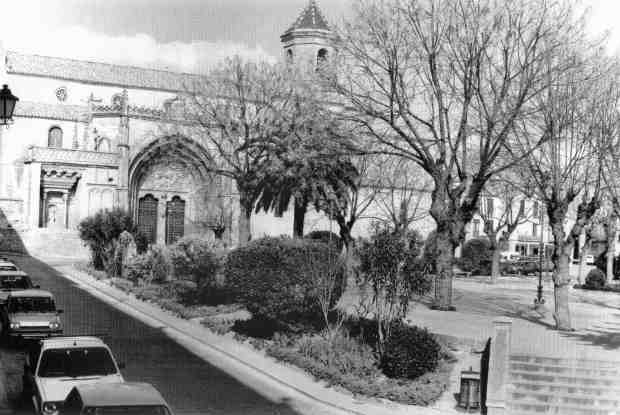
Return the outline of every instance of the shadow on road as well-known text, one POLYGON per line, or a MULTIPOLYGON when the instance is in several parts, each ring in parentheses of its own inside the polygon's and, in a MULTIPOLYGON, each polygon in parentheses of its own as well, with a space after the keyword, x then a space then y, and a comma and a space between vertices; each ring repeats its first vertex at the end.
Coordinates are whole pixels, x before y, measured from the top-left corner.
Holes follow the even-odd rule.
MULTIPOLYGON (((286 398, 275 402, 256 392, 254 388, 261 389, 261 385, 246 386, 233 377, 191 353, 170 339, 159 329, 148 326, 130 317, 87 293, 65 278, 43 261, 28 256, 9 256, 18 266, 30 275, 34 283, 54 293, 58 307, 64 309, 65 334, 98 334, 111 348, 118 361, 126 364, 123 374, 127 381, 141 381, 153 384, 171 405, 177 414, 292 415, 300 415, 286 398)), ((10 395, 11 408, 19 414, 24 409, 19 400, 23 363, 17 355, 0 350, 3 359, 7 359, 7 376, 15 386, 10 395)))

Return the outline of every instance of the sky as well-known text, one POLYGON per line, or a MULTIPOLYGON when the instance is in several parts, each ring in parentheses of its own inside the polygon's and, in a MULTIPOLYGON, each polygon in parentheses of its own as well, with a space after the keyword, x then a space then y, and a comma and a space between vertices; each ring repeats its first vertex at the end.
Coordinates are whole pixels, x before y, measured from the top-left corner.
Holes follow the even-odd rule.
MULTIPOLYGON (((6 49, 29 53, 149 67, 187 72, 202 73, 227 56, 238 54, 251 59, 279 60, 281 52, 279 37, 294 21, 309 0, 2 0, 1 7, 0 39, 6 49)), ((582 0, 582 4, 591 9, 590 28, 595 33, 610 31, 609 46, 614 52, 620 48, 620 24, 617 18, 620 13, 620 0, 582 0)), ((329 22, 339 23, 349 10, 352 0, 317 0, 329 22)))

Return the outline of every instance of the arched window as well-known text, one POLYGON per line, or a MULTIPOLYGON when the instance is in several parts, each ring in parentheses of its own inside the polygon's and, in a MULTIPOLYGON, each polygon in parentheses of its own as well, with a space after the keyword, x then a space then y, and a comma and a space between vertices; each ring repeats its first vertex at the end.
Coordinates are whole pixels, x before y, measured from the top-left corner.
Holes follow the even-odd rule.
POLYGON ((95 151, 100 152, 109 152, 111 151, 110 146, 110 140, 104 137, 97 137, 95 143, 95 151))
POLYGON ((55 126, 51 128, 50 129, 48 133, 48 147, 62 147, 62 143, 63 133, 61 128, 59 127, 55 126))
POLYGON ((317 66, 319 67, 326 62, 328 57, 328 53, 327 49, 323 48, 319 50, 317 56, 317 66))

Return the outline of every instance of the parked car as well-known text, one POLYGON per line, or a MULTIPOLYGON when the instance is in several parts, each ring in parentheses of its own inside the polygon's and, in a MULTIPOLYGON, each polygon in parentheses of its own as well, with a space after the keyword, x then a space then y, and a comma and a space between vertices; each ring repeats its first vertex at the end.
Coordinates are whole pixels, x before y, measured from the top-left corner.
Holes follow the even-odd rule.
POLYGON ((23 384, 23 396, 32 400, 36 414, 49 415, 55 415, 60 413, 62 406, 70 391, 77 385, 119 383, 125 382, 119 369, 124 366, 117 364, 109 347, 100 338, 88 336, 77 336, 75 337, 53 337, 42 340, 28 351, 24 367, 23 384))
POLYGON ((0 259, 0 271, 18 271, 19 269, 13 262, 6 260, 0 259))
POLYGON ((500 253, 500 263, 511 262, 519 261, 521 257, 521 255, 517 252, 516 252, 505 251, 500 253))
POLYGON ((4 304, 6 301, 6 299, 11 291, 28 289, 35 288, 39 288, 39 286, 34 286, 29 276, 25 272, 17 270, 19 271, 0 271, 0 304, 4 304))
POLYGON ((9 292, 5 306, 0 314, 0 320, 2 324, 2 333, 5 338, 10 340, 19 339, 38 339, 54 335, 58 335, 62 333, 62 327, 60 315, 63 311, 56 309, 53 294, 48 291, 37 289, 29 289, 9 292))
POLYGON ((594 265, 595 263, 595 259, 594 255, 588 254, 590 255, 586 255, 585 260, 587 265, 594 265))
POLYGON ((106 415, 110 414, 141 415, 172 415, 172 410, 159 392, 151 385, 147 383, 125 382, 126 383, 77 385, 72 389, 63 405, 62 414, 73 415, 106 415))

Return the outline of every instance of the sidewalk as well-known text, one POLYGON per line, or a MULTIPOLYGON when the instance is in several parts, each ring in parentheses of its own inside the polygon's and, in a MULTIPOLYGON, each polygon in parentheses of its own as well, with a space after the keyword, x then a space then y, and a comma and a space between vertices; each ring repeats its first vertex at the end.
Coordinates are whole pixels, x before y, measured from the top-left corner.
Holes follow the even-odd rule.
MULTIPOLYGON (((67 265, 52 265, 61 274, 92 295, 150 326, 161 330, 168 336, 191 352, 230 375, 262 395, 276 402, 285 401, 295 410, 301 414, 376 415, 383 414, 406 415, 446 415, 462 413, 455 408, 456 402, 453 396, 456 391, 448 390, 433 407, 423 407, 402 405, 391 402, 353 396, 347 391, 335 389, 315 380, 301 369, 278 362, 246 344, 241 344, 230 336, 219 336, 198 323, 180 318, 156 306, 142 301, 67 265)), ((462 366, 471 363, 466 359, 455 366, 452 376, 454 385, 462 366)))

